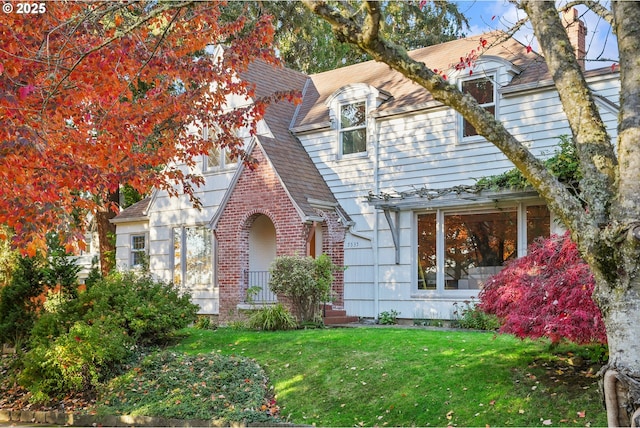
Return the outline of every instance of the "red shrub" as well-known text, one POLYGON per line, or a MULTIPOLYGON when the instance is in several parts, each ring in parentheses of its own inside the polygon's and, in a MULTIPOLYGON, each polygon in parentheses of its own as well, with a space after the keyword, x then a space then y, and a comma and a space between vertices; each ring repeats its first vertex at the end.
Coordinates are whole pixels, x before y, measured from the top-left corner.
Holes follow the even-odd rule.
POLYGON ((595 283, 588 266, 580 256, 576 247, 567 233, 563 236, 553 236, 547 239, 537 241, 529 247, 529 255, 511 262, 498 274, 488 279, 480 295, 479 307, 486 312, 494 314, 504 320, 500 332, 513 334, 521 338, 533 338, 546 337, 555 343, 565 339, 579 343, 606 343, 606 334, 600 311, 591 297, 595 283))

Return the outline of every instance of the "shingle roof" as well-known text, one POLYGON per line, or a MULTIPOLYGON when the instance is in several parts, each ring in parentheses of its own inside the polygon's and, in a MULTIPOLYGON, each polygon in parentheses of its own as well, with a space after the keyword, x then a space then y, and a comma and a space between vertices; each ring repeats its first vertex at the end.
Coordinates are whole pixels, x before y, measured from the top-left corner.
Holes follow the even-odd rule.
POLYGON ((150 197, 146 197, 123 210, 113 219, 111 221, 115 223, 120 222, 135 221, 142 220, 147 218, 147 212, 151 199, 150 197))
MULTIPOLYGON (((290 102, 282 101, 268 106, 264 118, 275 138, 258 136, 258 140, 294 202, 307 215, 312 216, 316 214, 308 200, 312 199, 337 204, 337 201, 302 145, 290 132, 289 128, 297 106, 290 102)), ((252 64, 247 72, 242 74, 242 77, 257 84, 256 93, 258 97, 271 94, 275 91, 284 91, 291 90, 302 91, 308 79, 306 75, 289 69, 274 67, 263 62, 257 61, 252 64)))
MULTIPOLYGON (((431 94, 425 89, 383 63, 372 61, 365 62, 317 74, 310 75, 312 82, 302 105, 294 127, 301 127, 328 122, 329 114, 325 101, 337 90, 350 83, 365 83, 391 94, 392 97, 378 108, 379 113, 418 105, 433 101, 431 94)), ((465 57, 480 46, 481 38, 487 40, 489 48, 482 54, 501 57, 511 63, 525 74, 527 80, 541 78, 547 71, 546 65, 540 56, 534 52, 527 53, 525 46, 512 38, 495 43, 505 33, 493 32, 481 35, 469 37, 419 49, 409 52, 411 57, 426 64, 431 68, 447 70, 461 58, 465 57)))

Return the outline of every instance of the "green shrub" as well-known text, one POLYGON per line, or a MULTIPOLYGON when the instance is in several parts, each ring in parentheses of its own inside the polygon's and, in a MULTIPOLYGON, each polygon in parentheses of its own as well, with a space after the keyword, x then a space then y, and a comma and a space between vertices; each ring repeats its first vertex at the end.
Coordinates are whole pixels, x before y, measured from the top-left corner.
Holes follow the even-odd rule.
POLYGON ((170 418, 255 422, 275 422, 265 405, 267 401, 267 376, 258 364, 249 359, 233 356, 224 356, 216 353, 192 356, 169 351, 164 351, 145 358, 139 369, 113 379, 105 389, 106 393, 98 399, 100 413, 111 414, 134 414, 170 418))
POLYGON ((401 313, 395 310, 391 310, 389 311, 384 311, 379 314, 379 316, 378 320, 379 324, 388 325, 393 325, 397 324, 397 318, 400 314, 401 313))
POLYGON ((47 261, 41 256, 34 257, 21 257, 17 259, 17 263, 9 284, 0 289, 0 343, 8 343, 12 344, 21 343, 27 338, 41 308, 42 304, 36 298, 43 293, 45 284, 44 268, 47 261))
POLYGON ((273 292, 287 297, 291 302, 298 319, 301 323, 318 321, 321 317, 320 310, 320 304, 330 300, 331 285, 334 279, 333 272, 341 268, 333 264, 328 256, 324 254, 317 258, 294 256, 278 256, 271 265, 271 275, 269 286, 273 292))
POLYGON ((472 301, 464 301, 463 306, 459 306, 457 302, 453 302, 455 308, 453 314, 458 326, 462 328, 481 330, 497 330, 501 325, 500 319, 496 316, 485 312, 481 309, 472 301))
POLYGON ((130 273, 114 273, 98 282, 75 299, 62 302, 56 311, 43 314, 34 326, 29 344, 31 348, 25 356, 25 368, 20 379, 21 383, 40 401, 71 391, 80 392, 91 390, 115 372, 131 358, 136 347, 166 343, 177 329, 184 328, 196 320, 197 306, 191 303, 188 295, 180 295, 173 285, 155 281, 149 276, 141 276, 130 273))
POLYGON ((273 305, 269 305, 257 310, 251 314, 248 324, 249 328, 268 331, 287 330, 295 329, 297 325, 296 321, 292 314, 280 303, 273 305))

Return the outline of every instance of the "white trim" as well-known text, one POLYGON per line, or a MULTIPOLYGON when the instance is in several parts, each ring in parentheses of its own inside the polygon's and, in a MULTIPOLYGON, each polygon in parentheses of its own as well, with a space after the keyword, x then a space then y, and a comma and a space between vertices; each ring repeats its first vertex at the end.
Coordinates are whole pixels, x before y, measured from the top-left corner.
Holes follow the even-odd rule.
MULTIPOLYGON (((491 82, 493 89, 493 103, 484 103, 479 105, 483 107, 490 107, 492 104, 494 108, 494 117, 499 121, 499 102, 498 91, 497 89, 499 85, 498 78, 498 70, 492 69, 494 70, 488 70, 480 75, 474 75, 464 78, 458 79, 457 84, 458 88, 462 93, 462 84, 466 82, 477 80, 486 79, 491 82)), ((465 143, 481 141, 487 141, 484 137, 478 134, 465 137, 464 134, 464 126, 465 120, 462 114, 456 112, 457 116, 456 127, 457 125, 457 141, 460 143, 465 143)))
MULTIPOLYGON (((463 289, 447 290, 445 282, 445 262, 446 254, 445 219, 447 215, 462 215, 501 212, 501 208, 511 210, 516 213, 517 222, 516 231, 517 258, 523 257, 527 252, 527 210, 528 206, 545 205, 541 200, 534 201, 520 201, 506 205, 488 205, 473 207, 453 207, 417 210, 413 211, 411 249, 412 255, 410 260, 412 272, 411 298, 421 299, 426 298, 449 298, 462 296, 469 297, 469 293, 477 294, 480 289, 463 289), (418 290, 418 283, 418 217, 425 214, 435 214, 436 241, 435 245, 436 259, 436 290, 418 290)), ((552 225, 550 217, 550 229, 552 225)), ((551 235, 551 230, 547 231, 551 235)))

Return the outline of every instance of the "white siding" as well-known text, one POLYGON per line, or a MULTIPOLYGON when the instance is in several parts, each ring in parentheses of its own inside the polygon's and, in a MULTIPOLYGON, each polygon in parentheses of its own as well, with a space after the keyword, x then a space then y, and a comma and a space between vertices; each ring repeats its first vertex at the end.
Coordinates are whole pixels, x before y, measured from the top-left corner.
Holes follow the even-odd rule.
MULTIPOLYGON (((414 253, 416 248, 415 211, 401 211, 399 218, 399 264, 395 263, 396 251, 390 228, 382 212, 376 212, 366 200, 367 193, 396 193, 424 187, 434 189, 473 184, 480 178, 501 173, 512 168, 512 163, 492 144, 484 140, 460 141, 458 116, 452 109, 442 107, 413 113, 374 119, 376 125, 369 124, 368 156, 338 159, 337 133, 333 130, 325 130, 298 136, 336 197, 355 223, 354 230, 372 238, 371 242, 347 233, 345 248, 345 308, 350 315, 376 318, 381 311, 398 310, 401 318, 451 318, 457 303, 476 297, 478 290, 461 290, 427 293, 418 293, 414 285, 417 267, 414 253)), ((498 95, 498 117, 512 134, 529 147, 536 156, 544 157, 553 156, 560 135, 571 135, 556 92, 549 88, 521 94, 498 95)), ((615 104, 618 100, 617 88, 613 81, 603 82, 591 83, 597 93, 615 104)), ((610 107, 601 108, 603 119, 610 129, 610 135, 615 136, 616 114, 610 107)))

